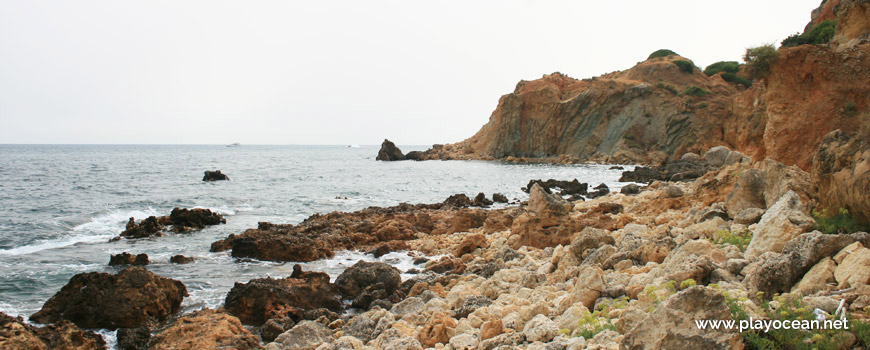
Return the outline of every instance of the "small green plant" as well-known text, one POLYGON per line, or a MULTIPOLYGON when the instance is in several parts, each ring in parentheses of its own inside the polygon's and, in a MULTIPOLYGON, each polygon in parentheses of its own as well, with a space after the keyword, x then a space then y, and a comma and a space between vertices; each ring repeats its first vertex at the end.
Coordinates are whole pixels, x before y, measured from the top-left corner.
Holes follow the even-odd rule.
POLYGON ((684 60, 676 60, 672 62, 674 64, 679 68, 681 72, 690 74, 694 72, 694 64, 688 61, 684 60))
POLYGON ((610 315, 612 311, 625 308, 628 304, 628 297, 624 296, 613 300, 603 302, 598 305, 595 311, 592 312, 586 311, 578 322, 577 331, 577 335, 585 338, 590 339, 602 331, 607 330, 617 331, 617 329, 610 315))
POLYGON ((846 116, 851 117, 855 116, 857 113, 857 108, 856 104, 852 101, 847 101, 844 106, 844 112, 846 116))
POLYGON ((828 43, 834 36, 836 30, 837 20, 827 20, 818 24, 802 34, 795 34, 782 41, 781 46, 784 47, 790 47, 808 44, 819 45, 828 43))
POLYGON ((715 244, 723 245, 724 244, 730 244, 736 246, 742 253, 747 248, 751 241, 753 233, 749 229, 745 229, 741 232, 733 233, 728 230, 722 230, 718 231, 714 234, 715 240, 715 244))
POLYGON ((855 335, 859 344, 864 346, 866 348, 870 347, 870 323, 863 321, 852 319, 849 323, 852 328, 855 335))
POLYGON ((747 73, 753 78, 761 78, 766 77, 770 72, 771 65, 778 59, 778 52, 771 43, 757 47, 749 48, 748 47, 743 58, 747 65, 747 73))
POLYGON ((711 76, 716 74, 720 72, 733 73, 737 73, 739 69, 739 63, 735 61, 721 61, 712 64, 706 67, 704 72, 707 76, 711 76))
POLYGON ((696 285, 697 284, 695 280, 690 278, 685 280, 680 283, 680 290, 683 290, 696 285))
POLYGON ((710 92, 696 86, 689 86, 683 93, 684 95, 702 97, 706 96, 710 92))
POLYGON ((678 55, 678 54, 671 50, 665 49, 661 49, 652 53, 648 56, 648 60, 651 59, 670 56, 671 55, 678 55))
POLYGON ((862 231, 870 231, 870 226, 851 215, 847 209, 842 208, 836 213, 832 213, 826 209, 819 211, 813 210, 811 214, 816 221, 814 229, 826 234, 851 233, 862 231))
POLYGON ((708 107, 708 104, 705 102, 703 102, 698 105, 699 110, 700 109, 704 109, 708 107))
POLYGON ((679 93, 677 89, 671 85, 666 84, 659 82, 661 83, 657 83, 656 87, 664 89, 670 92, 675 95, 679 93))
POLYGON ((738 76, 734 73, 726 72, 721 74, 721 77, 726 81, 734 84, 738 84, 743 85, 743 86, 748 88, 752 85, 752 81, 743 77, 739 76, 738 76))

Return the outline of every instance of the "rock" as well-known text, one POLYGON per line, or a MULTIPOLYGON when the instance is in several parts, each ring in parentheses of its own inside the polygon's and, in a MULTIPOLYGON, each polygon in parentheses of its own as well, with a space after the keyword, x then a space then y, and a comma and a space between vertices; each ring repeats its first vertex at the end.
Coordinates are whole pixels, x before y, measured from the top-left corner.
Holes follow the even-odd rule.
POLYGON ((377 299, 382 299, 390 296, 397 290, 401 283, 400 271, 394 267, 382 262, 369 262, 359 261, 343 272, 336 278, 335 283, 336 288, 347 298, 354 299, 354 303, 360 305, 360 307, 367 308, 371 302, 377 299), (356 299, 362 297, 363 299, 370 298, 370 300, 365 300, 357 303, 356 299))
POLYGON ((481 327, 480 339, 481 341, 485 340, 490 339, 504 333, 503 322, 498 318, 494 318, 490 320, 483 323, 481 327))
POLYGON ((353 317, 342 329, 345 335, 352 336, 366 343, 376 338, 385 330, 386 324, 394 322, 394 317, 389 312, 379 308, 376 308, 353 317))
POLYGON ((137 265, 142 266, 150 264, 149 258, 147 254, 141 254, 135 255, 125 252, 119 254, 115 254, 111 255, 110 259, 109 266, 128 265, 137 265))
POLYGON ((621 345, 626 349, 661 349, 674 348, 697 349, 743 349, 742 339, 737 330, 724 330, 698 329, 694 320, 731 320, 730 312, 721 293, 711 288, 700 286, 693 286, 669 297, 663 304, 658 306, 642 321, 626 333, 621 345))
POLYGON ((322 324, 315 322, 306 320, 301 322, 288 331, 282 334, 275 339, 275 343, 283 345, 279 349, 290 350, 315 350, 319 345, 332 341, 332 331, 322 324))
POLYGON ((481 234, 474 234, 465 237, 456 250, 454 255, 457 257, 461 257, 466 254, 472 253, 479 248, 485 248, 487 245, 487 241, 485 236, 481 234))
POLYGON ((569 247, 570 251, 580 259, 586 258, 586 251, 590 249, 596 249, 607 244, 614 245, 615 241, 607 231, 601 229, 597 229, 590 227, 588 227, 583 229, 575 239, 571 243, 569 247))
POLYGON ((458 194, 452 195, 446 199, 442 204, 446 206, 450 206, 458 208, 467 207, 471 206, 472 200, 468 198, 465 194, 458 194))
POLYGON ((572 205, 557 195, 549 194, 537 183, 532 186, 529 192, 529 211, 539 216, 559 216, 567 214, 571 209, 572 205))
POLYGON ((480 296, 470 296, 462 301, 462 304, 458 305, 456 309, 451 312, 450 316, 455 319, 459 319, 466 318, 470 314, 482 307, 488 306, 492 304, 492 300, 486 297, 480 296))
POLYGON ((522 188, 524 192, 529 193, 534 185, 537 184, 548 194, 554 193, 560 196, 571 195, 587 195, 588 185, 587 183, 581 183, 576 179, 569 181, 550 179, 545 181, 539 180, 530 180, 527 186, 522 188))
POLYGON ((242 326, 238 318, 227 314, 208 309, 204 309, 182 317, 175 321, 168 327, 155 335, 149 348, 154 350, 187 349, 210 349, 229 348, 241 350, 254 349, 262 349, 258 338, 242 326))
POLYGON ((536 341, 547 342, 551 341, 558 333, 559 329, 557 324, 544 315, 538 314, 528 322, 527 322, 523 330, 523 333, 527 341, 534 342, 536 341))
POLYGON ((460 334, 453 337, 449 340, 449 344, 452 349, 459 350, 472 350, 477 349, 479 342, 478 338, 474 334, 463 333, 465 334, 460 334))
POLYGON ((422 345, 427 348, 433 347, 437 344, 447 344, 451 338, 455 335, 456 321, 442 313, 437 313, 431 317, 429 322, 424 325, 422 330, 418 333, 417 338, 422 345))
POLYGON ((749 169, 744 171, 740 174, 734 187, 726 198, 726 206, 730 217, 736 218, 741 211, 748 209, 764 209, 767 207, 765 202, 764 191, 766 186, 765 175, 761 170, 755 169, 749 169))
POLYGON ((671 185, 666 187, 665 186, 664 192, 668 198, 678 198, 683 196, 684 194, 683 190, 679 187, 671 185))
POLYGON ((857 134, 851 135, 839 130, 835 130, 826 135, 813 158, 812 177, 812 182, 821 207, 836 210, 843 208, 848 210, 850 214, 866 223, 870 221, 870 198, 865 194, 870 193, 870 142, 867 135, 857 134))
POLYGON ((106 349, 105 343, 102 337, 90 331, 81 330, 74 324, 68 321, 60 321, 52 325, 48 325, 40 328, 27 324, 21 317, 15 318, 0 312, 0 349, 62 350, 101 350, 106 349))
POLYGON ((423 152, 419 151, 411 151, 406 154, 405 153, 404 159, 408 160, 421 161, 426 160, 425 154, 423 152))
POLYGON ((525 338, 523 334, 515 332, 505 333, 486 340, 481 341, 478 347, 479 350, 507 349, 511 349, 511 346, 517 346, 522 344, 525 342, 525 338))
POLYGON ((168 217, 159 217, 151 216, 138 223, 136 223, 134 218, 131 217, 126 225, 126 229, 120 234, 121 237, 130 238, 143 238, 161 235, 161 232, 166 225, 171 225, 171 222, 168 217))
POLYGON ((638 166, 634 170, 628 171, 623 172, 618 182, 628 182, 647 183, 651 183, 658 180, 665 180, 661 172, 661 171, 646 167, 638 166))
POLYGON ((741 210, 734 219, 734 222, 744 225, 750 225, 759 222, 765 212, 765 209, 755 208, 746 208, 741 210))
POLYGON ((827 290, 827 284, 835 282, 834 271, 837 266, 831 258, 825 257, 805 274, 798 284, 797 284, 790 290, 793 292, 798 292, 804 295, 810 295, 819 291, 827 290))
POLYGON ((603 277, 604 273, 602 269, 596 266, 582 266, 578 274, 574 287, 569 291, 573 300, 580 303, 588 309, 593 310, 595 302, 601 295, 601 293, 605 291, 606 287, 603 277))
POLYGON ((291 329, 295 326, 295 322, 289 317, 282 318, 277 318, 270 319, 264 323, 260 330, 260 335, 263 341, 268 343, 273 341, 281 334, 291 329))
POLYGON ((175 255, 170 258, 170 262, 172 263, 179 264, 187 264, 192 263, 196 260, 192 257, 187 257, 183 255, 175 255))
POLYGON ((202 181, 208 182, 215 181, 223 181, 230 180, 228 176, 224 174, 219 170, 214 170, 216 171, 205 171, 204 174, 202 181))
POLYGON ((487 207, 493 204, 493 201, 487 199, 484 193, 479 193, 472 202, 470 206, 481 207, 487 207))
POLYGON ((753 237, 746 250, 745 257, 755 257, 767 251, 780 252, 787 242, 812 228, 814 220, 803 212, 803 208, 799 197, 795 192, 790 191, 785 194, 771 207, 764 214, 753 233, 753 237))
POLYGON ((699 162, 701 159, 700 155, 699 155, 695 153, 687 152, 681 156, 680 160, 683 161, 695 162, 699 162))
POLYGON ((183 298, 188 295, 185 286, 179 281, 158 276, 141 267, 129 267, 114 275, 106 273, 81 273, 73 276, 67 284, 44 304, 41 310, 31 316, 30 320, 41 323, 53 323, 65 319, 70 321, 83 328, 100 328, 113 329, 155 325, 166 320, 179 310, 183 298))
POLYGON ((388 349, 411 350, 423 350, 423 348, 418 340, 394 327, 386 330, 376 339, 370 343, 370 347, 377 349, 388 349))
POLYGON ((731 152, 731 150, 724 146, 717 146, 712 148, 711 148, 704 154, 704 158, 707 163, 708 164, 715 167, 720 167, 724 165, 728 156, 731 152))
POLYGON ((424 306, 424 302, 420 298, 416 297, 408 297, 400 302, 393 305, 390 311, 395 314, 397 318, 401 318, 406 315, 412 314, 416 314, 422 311, 424 306))
POLYGON ((296 319, 302 319, 305 311, 323 308, 340 313, 343 309, 339 294, 329 282, 330 278, 326 273, 314 272, 303 272, 299 272, 288 278, 280 279, 266 278, 254 279, 246 283, 236 283, 227 295, 225 302, 226 310, 239 318, 242 323, 257 326, 264 324, 268 319, 292 316, 296 319))
POLYGON ((494 193, 493 196, 493 201, 497 203, 508 203, 508 198, 504 195, 500 193, 494 193))
POLYGON ((148 327, 142 326, 143 327, 131 328, 119 328, 117 331, 117 342, 119 350, 133 350, 146 349, 151 339, 151 332, 148 327))
POLYGON ((731 151, 725 160, 724 164, 725 166, 734 164, 743 163, 751 163, 752 159, 746 156, 742 153, 737 151, 731 151))
POLYGON ((328 346, 324 348, 318 347, 319 350, 359 350, 363 349, 364 344, 359 340, 353 337, 349 336, 342 336, 328 346))
POLYGON ((861 247, 856 249, 848 254, 836 268, 834 274, 836 280, 839 284, 838 288, 841 289, 870 284, 870 249, 861 247))
POLYGON ((173 227, 173 231, 179 233, 191 230, 197 230, 205 228, 207 226, 217 225, 226 223, 226 220, 223 216, 208 209, 197 208, 191 209, 186 209, 174 208, 171 212, 169 218, 171 220, 173 227))
POLYGON ((602 197, 610 193, 609 189, 604 183, 600 184, 594 188, 596 191, 591 192, 587 194, 587 197, 591 199, 602 197))
POLYGON ((641 192, 641 188, 639 185, 633 184, 629 184, 624 186, 620 189, 620 193, 627 195, 633 195, 638 194, 641 192))
POLYGON ((405 156, 397 146, 392 142, 387 139, 386 138, 383 142, 376 158, 376 160, 381 161, 396 161, 405 160, 405 156))

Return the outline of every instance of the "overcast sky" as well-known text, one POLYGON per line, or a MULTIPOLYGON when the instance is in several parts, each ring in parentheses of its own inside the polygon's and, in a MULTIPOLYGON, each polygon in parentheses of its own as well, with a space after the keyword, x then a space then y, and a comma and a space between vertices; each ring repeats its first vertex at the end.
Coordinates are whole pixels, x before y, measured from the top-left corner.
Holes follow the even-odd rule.
POLYGON ((532 80, 557 70, 580 79, 629 68, 658 48, 670 48, 702 67, 721 60, 739 60, 746 47, 778 41, 802 29, 820 0, 656 1, 266 1, 234 1, 0 0, 0 143, 269 144, 378 144, 386 137, 400 144, 454 143, 472 135, 487 121, 500 96, 512 92, 519 79, 532 80))

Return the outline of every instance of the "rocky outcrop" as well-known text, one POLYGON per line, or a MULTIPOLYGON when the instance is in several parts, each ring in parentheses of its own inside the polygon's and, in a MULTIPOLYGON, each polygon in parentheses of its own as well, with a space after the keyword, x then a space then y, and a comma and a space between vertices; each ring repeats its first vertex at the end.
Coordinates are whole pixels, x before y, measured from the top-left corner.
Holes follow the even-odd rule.
POLYGON ((267 320, 289 317, 295 320, 302 320, 306 311, 323 308, 335 312, 339 312, 343 309, 338 292, 330 282, 330 278, 328 274, 317 272, 302 272, 298 265, 294 269, 294 273, 291 277, 280 279, 266 278, 254 279, 246 283, 236 283, 227 295, 225 302, 226 310, 240 319, 242 323, 257 326, 264 324, 267 320))
POLYGON ((224 174, 219 170, 214 170, 216 171, 205 171, 204 174, 202 181, 208 182, 217 181, 226 181, 230 180, 228 176, 224 174))
POLYGON ((166 320, 178 311, 183 298, 188 295, 185 286, 179 281, 159 276, 141 267, 131 267, 121 271, 116 275, 95 272, 78 274, 72 277, 67 285, 45 303, 41 310, 31 316, 31 320, 42 323, 51 323, 68 320, 83 328, 100 328, 113 329, 155 325, 166 320))
POLYGON ((396 161, 405 160, 406 158, 399 148, 392 142, 387 139, 385 139, 382 144, 380 149, 377 155, 376 160, 383 161, 396 161))
POLYGON ((102 337, 90 331, 85 331, 68 321, 60 321, 54 324, 43 327, 37 327, 27 324, 21 317, 15 318, 0 312, 0 348, 5 349, 61 350, 102 350, 107 347, 102 337))
POLYGON ((119 254, 114 254, 110 256, 109 266, 128 265, 137 265, 141 266, 148 265, 150 262, 149 258, 147 254, 139 254, 135 255, 125 252, 119 254))
POLYGON ((382 262, 370 262, 358 261, 358 262, 340 274, 335 281, 335 285, 338 291, 346 298, 353 300, 352 305, 361 308, 366 309, 376 300, 389 298, 398 288, 401 283, 400 271, 394 267, 382 262))
POLYGON ((156 334, 152 339, 150 349, 154 350, 199 349, 235 349, 239 350, 262 349, 259 339, 249 331, 243 327, 238 318, 228 314, 209 309, 205 309, 184 316, 175 321, 167 328, 156 334))
POLYGON ((587 195, 588 191, 588 183, 581 183, 576 179, 569 181, 550 179, 545 181, 539 180, 531 180, 526 187, 521 188, 524 192, 529 193, 535 184, 539 185, 546 193, 555 193, 560 196, 573 195, 587 195))
POLYGON ((852 215, 865 222, 870 222, 870 196, 866 195, 870 192, 870 125, 852 135, 837 129, 826 135, 814 158, 812 172, 812 181, 820 206, 835 212, 845 208, 852 215))
POLYGON ((832 11, 837 21, 836 30, 832 41, 842 44, 855 44, 870 41, 870 2, 863 0, 841 0, 837 1, 832 0, 828 2, 836 3, 832 6, 832 11))
POLYGON ((690 181, 702 176, 712 169, 718 167, 700 162, 696 160, 679 160, 670 162, 661 166, 647 167, 639 166, 632 170, 623 172, 619 180, 621 182, 627 182, 650 183, 654 181, 690 181))
POLYGON ((183 255, 175 255, 170 258, 170 262, 176 264, 187 264, 192 263, 196 260, 192 257, 187 257, 183 255))
POLYGON ((223 216, 208 209, 199 208, 189 209, 174 208, 171 212, 169 216, 161 216, 159 217, 151 216, 137 223, 134 218, 130 218, 125 229, 119 236, 126 238, 143 238, 162 235, 166 232, 170 232, 181 233, 193 230, 199 230, 212 225, 225 224, 226 220, 223 216))

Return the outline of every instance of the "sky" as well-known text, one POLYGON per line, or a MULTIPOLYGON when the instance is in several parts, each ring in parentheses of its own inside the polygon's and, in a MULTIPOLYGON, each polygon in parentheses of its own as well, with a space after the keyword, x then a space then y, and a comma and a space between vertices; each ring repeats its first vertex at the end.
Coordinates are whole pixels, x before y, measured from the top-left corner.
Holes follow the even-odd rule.
POLYGON ((820 0, 648 1, 358 1, 76 0, 4 0, 0 2, 0 144, 304 144, 379 144, 385 137, 405 146, 458 142, 474 134, 488 119, 502 95, 512 92, 517 83, 557 71, 579 79, 630 68, 659 48, 672 49, 701 67, 723 60, 740 61, 746 47, 777 42, 803 29, 820 0))

